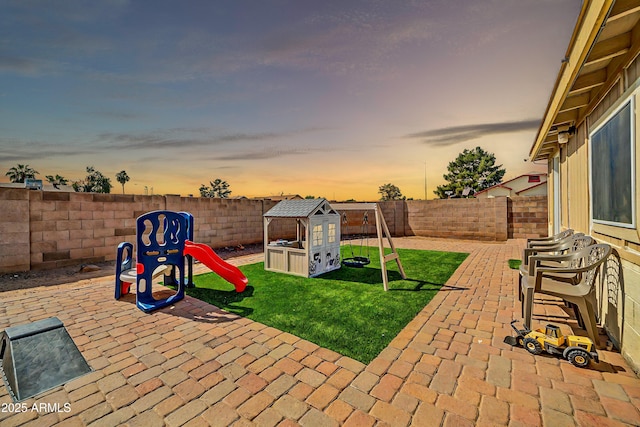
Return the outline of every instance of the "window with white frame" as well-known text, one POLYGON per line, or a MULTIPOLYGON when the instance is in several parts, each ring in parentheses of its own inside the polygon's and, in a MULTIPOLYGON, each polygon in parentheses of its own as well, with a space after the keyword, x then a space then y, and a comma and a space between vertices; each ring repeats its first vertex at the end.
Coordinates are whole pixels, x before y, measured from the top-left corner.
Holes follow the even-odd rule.
POLYGON ((634 111, 635 107, 634 95, 610 113, 590 134, 590 155, 591 209, 593 222, 609 225, 630 228, 635 228, 635 195, 634 144, 635 135, 634 128, 635 116, 634 111))
POLYGON ((328 226, 328 235, 327 237, 328 243, 335 243, 336 241, 336 224, 332 223, 329 223, 328 226))
POLYGON ((318 224, 320 225, 315 225, 312 230, 313 247, 314 246, 321 246, 323 243, 323 229, 322 224, 318 224))

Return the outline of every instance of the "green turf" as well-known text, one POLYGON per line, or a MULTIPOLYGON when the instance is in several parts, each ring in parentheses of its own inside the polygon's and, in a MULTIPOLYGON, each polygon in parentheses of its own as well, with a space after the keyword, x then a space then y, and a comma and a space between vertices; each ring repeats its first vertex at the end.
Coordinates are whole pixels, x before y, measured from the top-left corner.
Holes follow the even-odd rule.
POLYGON ((522 262, 521 260, 517 259, 509 259, 508 262, 509 268, 514 269, 519 269, 522 262))
MULTIPOLYGON (((187 289, 188 294, 223 309, 290 333, 365 363, 369 363, 434 296, 457 268, 469 254, 432 251, 398 250, 408 279, 402 281, 395 262, 388 262, 389 291, 384 293, 377 248, 369 248, 372 264, 360 269, 344 267, 315 278, 305 278, 265 271, 262 263, 239 267, 250 281, 244 293, 236 293, 233 287, 214 273, 199 275, 194 280, 196 287, 187 289)), ((348 247, 343 247, 343 257, 352 255, 348 247)))

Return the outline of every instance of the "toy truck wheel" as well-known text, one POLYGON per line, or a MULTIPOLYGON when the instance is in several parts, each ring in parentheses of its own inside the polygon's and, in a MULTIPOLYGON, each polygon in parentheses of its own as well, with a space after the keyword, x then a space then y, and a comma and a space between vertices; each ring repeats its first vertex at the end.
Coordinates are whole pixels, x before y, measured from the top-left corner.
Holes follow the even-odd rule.
POLYGON ((523 344, 525 349, 532 354, 536 355, 541 354, 543 350, 541 345, 536 339, 528 337, 530 338, 524 338, 523 344))
POLYGON ((567 360, 575 366, 583 368, 589 365, 590 357, 589 353, 585 351, 580 349, 570 351, 567 355, 567 360))

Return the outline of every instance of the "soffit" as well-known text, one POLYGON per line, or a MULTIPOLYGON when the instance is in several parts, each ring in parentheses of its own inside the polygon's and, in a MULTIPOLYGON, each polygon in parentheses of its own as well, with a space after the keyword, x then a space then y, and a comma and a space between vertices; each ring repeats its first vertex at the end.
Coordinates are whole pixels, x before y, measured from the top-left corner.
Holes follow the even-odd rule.
POLYGON ((622 70, 633 61, 640 51, 640 0, 619 0, 614 2, 591 2, 583 7, 563 65, 561 69, 544 118, 530 153, 531 160, 540 160, 548 158, 558 150, 558 133, 582 122, 617 81, 622 70), (593 43, 584 42, 593 37, 593 43))

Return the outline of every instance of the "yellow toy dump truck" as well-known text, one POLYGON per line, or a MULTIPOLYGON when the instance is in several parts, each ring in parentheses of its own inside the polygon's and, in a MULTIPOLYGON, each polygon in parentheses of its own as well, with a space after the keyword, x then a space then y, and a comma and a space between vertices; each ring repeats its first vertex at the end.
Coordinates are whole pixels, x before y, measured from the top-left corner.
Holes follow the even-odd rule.
POLYGON ((515 327, 515 320, 510 323, 517 335, 505 337, 504 342, 512 345, 521 345, 532 354, 536 355, 545 351, 550 354, 560 355, 575 366, 583 368, 588 366, 590 359, 598 364, 599 358, 592 340, 586 337, 570 335, 564 336, 558 326, 549 324, 546 326, 545 330, 539 329, 533 331, 525 326, 521 331, 515 327))

